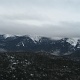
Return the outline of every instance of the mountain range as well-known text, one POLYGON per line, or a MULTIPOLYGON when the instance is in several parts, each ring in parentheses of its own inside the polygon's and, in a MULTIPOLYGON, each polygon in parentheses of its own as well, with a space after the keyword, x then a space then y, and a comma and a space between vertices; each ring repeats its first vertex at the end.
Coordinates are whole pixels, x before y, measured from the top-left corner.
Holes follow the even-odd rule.
POLYGON ((29 51, 32 52, 44 52, 49 53, 53 55, 75 55, 73 56, 77 55, 80 55, 79 52, 80 54, 80 39, 78 38, 61 38, 55 37, 57 38, 53 37, 53 38, 48 37, 34 36, 30 36, 26 35, 22 36, 10 35, 5 34, 7 35, 0 35, 0 52, 14 52, 12 51, 17 52, 21 51, 24 52, 28 51, 29 53, 29 51))

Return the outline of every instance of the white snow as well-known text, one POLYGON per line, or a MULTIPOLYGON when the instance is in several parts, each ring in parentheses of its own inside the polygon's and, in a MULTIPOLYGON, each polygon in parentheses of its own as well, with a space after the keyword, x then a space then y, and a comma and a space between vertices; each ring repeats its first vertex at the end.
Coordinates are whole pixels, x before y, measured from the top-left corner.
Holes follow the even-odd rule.
POLYGON ((34 74, 29 74, 32 76, 34 76, 34 74))
MULTIPOLYGON (((67 41, 69 43, 75 47, 79 39, 80 38, 68 38, 67 41)), ((28 35, 28 37, 30 37, 34 42, 34 43, 38 42, 41 38, 42 37, 44 36, 32 35, 28 35)), ((65 38, 62 37, 47 37, 50 38, 52 40, 60 40, 65 38)), ((15 35, 8 34, 4 34, 4 37, 5 39, 9 37, 14 37, 15 35)), ((15 46, 20 46, 20 45, 24 46, 24 45, 23 41, 22 43, 15 46)), ((19 34, 18 36, 20 36, 19 34)), ((16 36, 17 36, 17 35, 16 34, 16 36)))
POLYGON ((20 42, 15 46, 25 46, 22 40, 21 42, 20 42))
POLYGON ((12 64, 16 65, 18 63, 15 62, 12 64))
POLYGON ((39 41, 41 38, 41 36, 34 35, 32 36, 30 35, 29 37, 34 41, 39 41))
POLYGON ((79 48, 80 48, 80 46, 76 47, 79 48))
MULTIPOLYGON (((80 38, 68 38, 67 41, 69 43, 75 47, 76 46, 79 39, 80 38)), ((66 38, 58 37, 53 37, 50 39, 55 40, 59 40, 64 39, 66 38)))
POLYGON ((9 34, 5 34, 3 35, 5 39, 9 37, 14 37, 14 35, 9 34))
POLYGON ((14 59, 13 55, 12 57, 11 55, 11 59, 14 59))
POLYGON ((24 46, 24 43, 22 41, 22 46, 24 46))
MULTIPOLYGON (((68 38, 67 41, 69 43, 75 47, 79 39, 80 38, 68 38)), ((66 38, 60 37, 53 37, 50 39, 55 40, 59 40, 64 39, 66 38)))
POLYGON ((79 38, 70 38, 66 41, 75 47, 77 44, 79 38))

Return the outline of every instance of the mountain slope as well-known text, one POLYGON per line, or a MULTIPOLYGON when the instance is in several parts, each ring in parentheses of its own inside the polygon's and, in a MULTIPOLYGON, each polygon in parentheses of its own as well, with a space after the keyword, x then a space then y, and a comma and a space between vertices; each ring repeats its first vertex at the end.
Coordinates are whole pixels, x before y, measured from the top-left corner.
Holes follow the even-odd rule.
POLYGON ((0 35, 0 50, 1 52, 8 51, 25 51, 23 52, 28 51, 43 52, 52 53, 50 54, 57 55, 68 55, 78 51, 79 53, 80 49, 80 40, 77 38, 72 38, 74 39, 68 38, 62 38, 58 39, 54 38, 52 40, 52 38, 37 36, 28 36, 24 35, 26 36, 21 36, 7 35, 0 35))

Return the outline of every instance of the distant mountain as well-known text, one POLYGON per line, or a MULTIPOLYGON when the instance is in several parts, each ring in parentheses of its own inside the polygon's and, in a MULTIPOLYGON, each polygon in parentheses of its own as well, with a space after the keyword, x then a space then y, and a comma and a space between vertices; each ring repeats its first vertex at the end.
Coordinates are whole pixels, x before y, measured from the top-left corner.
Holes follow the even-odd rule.
POLYGON ((54 38, 56 37, 52 38, 37 36, 26 36, 28 35, 23 36, 9 35, 5 34, 7 35, 0 35, 0 51, 3 52, 18 51, 25 51, 23 52, 27 51, 40 52, 44 52, 51 53, 53 55, 71 55, 72 53, 76 54, 74 53, 78 53, 79 55, 80 51, 80 39, 78 38, 72 38, 74 39, 68 38, 54 38))

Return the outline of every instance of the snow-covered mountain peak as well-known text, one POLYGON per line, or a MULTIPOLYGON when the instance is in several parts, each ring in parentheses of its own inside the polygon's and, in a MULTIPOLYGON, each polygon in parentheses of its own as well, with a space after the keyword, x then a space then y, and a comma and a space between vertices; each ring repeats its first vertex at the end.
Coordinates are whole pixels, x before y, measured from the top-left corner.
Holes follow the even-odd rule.
POLYGON ((36 36, 38 35, 32 36, 30 35, 29 37, 34 41, 39 41, 41 38, 41 36, 36 36))
POLYGON ((67 41, 69 43, 75 47, 76 46, 79 39, 80 38, 68 38, 67 41))
POLYGON ((15 35, 8 34, 4 34, 3 36, 5 39, 9 37, 14 37, 15 35))
POLYGON ((39 51, 44 52, 50 52, 54 55, 59 55, 57 54, 61 55, 65 55, 63 54, 67 55, 71 54, 76 51, 78 50, 79 52, 80 48, 80 39, 78 38, 67 38, 63 37, 65 38, 61 37, 49 37, 34 35, 12 35, 7 34, 3 35, 0 35, 0 45, 1 51, 5 50, 6 51, 34 51, 39 52, 37 51, 41 52, 39 51))
POLYGON ((67 38, 55 37, 50 38, 53 40, 61 40, 65 41, 66 39, 66 42, 70 43, 71 45, 75 47, 77 45, 79 38, 67 38))

